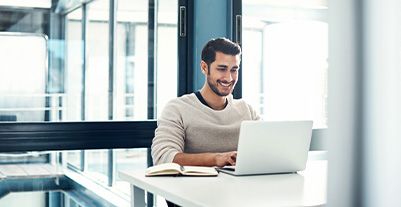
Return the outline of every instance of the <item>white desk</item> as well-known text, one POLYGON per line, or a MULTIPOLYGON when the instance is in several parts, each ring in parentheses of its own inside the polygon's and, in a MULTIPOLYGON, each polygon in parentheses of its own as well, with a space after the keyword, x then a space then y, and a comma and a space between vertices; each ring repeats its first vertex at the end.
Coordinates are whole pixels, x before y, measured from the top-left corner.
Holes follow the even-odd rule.
POLYGON ((233 176, 221 173, 216 177, 145 177, 143 172, 120 172, 120 177, 131 184, 131 206, 145 206, 144 194, 144 190, 161 196, 172 202, 184 207, 191 206, 264 206, 321 206, 325 204, 326 200, 327 161, 321 160, 308 161, 306 170, 295 174, 260 175, 256 176, 233 176))

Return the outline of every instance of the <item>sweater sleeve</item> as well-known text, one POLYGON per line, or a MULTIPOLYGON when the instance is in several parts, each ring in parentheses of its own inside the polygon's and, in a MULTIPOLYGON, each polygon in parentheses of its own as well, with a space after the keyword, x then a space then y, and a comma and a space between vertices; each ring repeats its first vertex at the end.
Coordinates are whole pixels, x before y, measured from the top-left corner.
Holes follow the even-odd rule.
POLYGON ((157 127, 155 131, 155 136, 152 142, 151 150, 153 161, 155 165, 165 163, 172 162, 176 154, 183 151, 184 147, 184 139, 185 133, 182 119, 178 104, 174 101, 170 101, 165 107, 157 123, 157 127))
POLYGON ((249 104, 247 104, 252 118, 252 120, 261 120, 261 118, 258 112, 249 104))

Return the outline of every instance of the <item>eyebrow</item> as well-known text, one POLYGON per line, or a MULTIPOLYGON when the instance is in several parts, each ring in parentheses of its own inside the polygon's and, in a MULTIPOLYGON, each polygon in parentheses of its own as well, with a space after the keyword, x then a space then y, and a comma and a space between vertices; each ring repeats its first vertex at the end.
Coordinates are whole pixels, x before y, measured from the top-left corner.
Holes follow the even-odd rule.
MULTIPOLYGON (((228 66, 226 65, 217 65, 218 68, 228 68, 228 66)), ((238 66, 234 66, 231 68, 235 68, 235 69, 240 67, 238 66)))

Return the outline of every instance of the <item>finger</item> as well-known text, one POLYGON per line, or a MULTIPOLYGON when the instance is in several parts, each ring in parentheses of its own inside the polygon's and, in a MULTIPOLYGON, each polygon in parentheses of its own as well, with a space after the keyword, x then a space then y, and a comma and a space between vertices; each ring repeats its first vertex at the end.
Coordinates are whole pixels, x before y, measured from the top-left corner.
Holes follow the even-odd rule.
POLYGON ((235 163, 236 161, 236 157, 233 157, 232 159, 235 163))
POLYGON ((234 166, 235 164, 235 160, 234 160, 230 158, 227 160, 230 165, 234 166))

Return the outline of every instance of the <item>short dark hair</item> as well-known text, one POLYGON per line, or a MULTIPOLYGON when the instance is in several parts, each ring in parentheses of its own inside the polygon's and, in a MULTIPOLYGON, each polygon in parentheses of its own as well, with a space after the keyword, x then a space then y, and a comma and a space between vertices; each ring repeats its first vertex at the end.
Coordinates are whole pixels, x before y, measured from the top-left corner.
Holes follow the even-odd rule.
POLYGON ((210 64, 215 61, 216 53, 217 52, 222 52, 222 53, 235 56, 236 55, 240 55, 241 53, 241 48, 238 44, 233 42, 228 39, 223 37, 224 38, 220 38, 212 39, 209 41, 207 43, 203 48, 202 51, 201 58, 208 66, 208 68, 210 68, 210 64))

